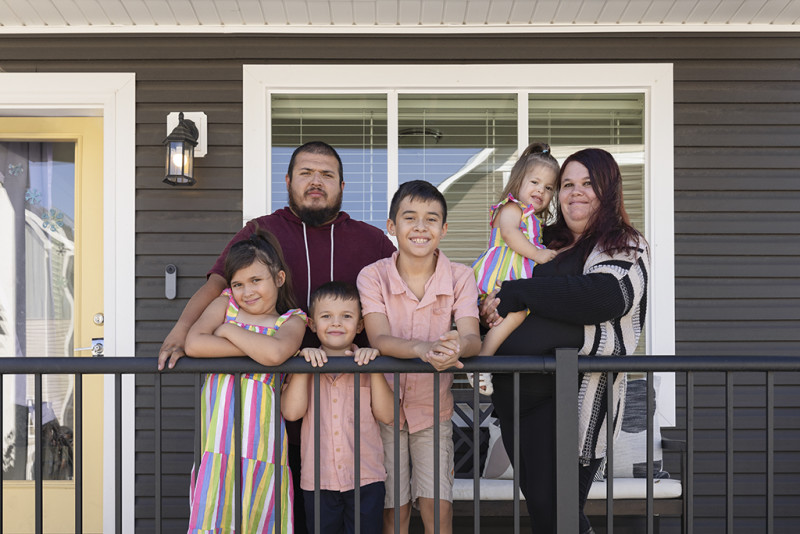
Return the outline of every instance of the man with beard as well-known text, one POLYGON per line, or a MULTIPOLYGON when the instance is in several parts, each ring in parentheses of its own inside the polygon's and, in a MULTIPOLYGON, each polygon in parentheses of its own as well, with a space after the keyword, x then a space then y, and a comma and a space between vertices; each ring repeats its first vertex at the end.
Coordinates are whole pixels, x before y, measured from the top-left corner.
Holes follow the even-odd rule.
MULTIPOLYGON (((395 248, 383 232, 368 224, 351 219, 347 213, 340 211, 344 186, 342 162, 334 148, 324 142, 314 141, 300 146, 292 154, 285 179, 289 196, 289 206, 251 221, 232 238, 207 275, 207 280, 190 299, 177 322, 163 342, 159 354, 158 369, 173 368, 176 361, 183 356, 186 336, 190 327, 198 319, 209 303, 225 289, 224 262, 230 247, 235 243, 249 238, 256 227, 268 230, 277 237, 290 270, 296 304, 307 312, 310 295, 317 287, 334 280, 355 284, 357 276, 363 267, 392 254, 395 248)), ((287 424, 290 446, 290 465, 295 481, 295 520, 296 532, 304 533, 302 494, 299 485, 300 461, 300 421, 287 424)), ((302 347, 319 347, 319 342, 314 333, 307 329, 302 347)), ((355 343, 360 346, 367 346, 366 337, 363 333, 356 337, 355 343)))

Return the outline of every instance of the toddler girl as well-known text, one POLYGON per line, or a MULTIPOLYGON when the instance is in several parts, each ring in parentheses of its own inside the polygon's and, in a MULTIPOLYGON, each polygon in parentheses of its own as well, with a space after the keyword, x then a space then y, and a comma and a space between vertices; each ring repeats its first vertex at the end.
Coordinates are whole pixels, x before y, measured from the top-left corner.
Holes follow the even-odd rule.
MULTIPOLYGON (((251 237, 232 246, 225 261, 225 276, 229 287, 209 305, 187 334, 186 353, 194 357, 248 356, 267 367, 279 365, 296 353, 301 345, 306 325, 306 315, 294 306, 289 276, 279 244, 272 234, 257 229, 251 237)), ((281 384, 282 376, 270 373, 242 374, 241 385, 242 450, 241 467, 241 499, 243 530, 248 533, 277 532, 293 532, 292 481, 287 462, 288 443, 282 419, 280 436, 274 436, 274 392, 281 384), (275 469, 281 469, 281 487, 277 492, 274 486, 275 469), (275 517, 275 498, 280 498, 280 517, 275 517), (281 458, 276 457, 277 439, 281 440, 281 458)), ((234 511, 234 375, 208 374, 202 388, 202 456, 199 468, 191 474, 189 533, 234 532, 237 528, 234 511)))
MULTIPOLYGON (((545 248, 541 241, 541 225, 549 216, 549 208, 556 186, 559 164, 551 154, 549 145, 535 141, 527 147, 512 169, 509 180, 502 193, 500 204, 490 207, 490 224, 492 228, 489 248, 472 264, 482 298, 499 287, 502 281, 532 277, 535 264, 548 262, 555 257, 556 252, 545 248)), ((480 355, 493 355, 502 343, 525 319, 527 312, 517 312, 508 315, 500 324, 490 329, 483 341, 480 355)), ((480 373, 480 393, 490 395, 493 390, 490 373, 480 373)), ((474 385, 472 374, 468 373, 469 382, 474 385)))

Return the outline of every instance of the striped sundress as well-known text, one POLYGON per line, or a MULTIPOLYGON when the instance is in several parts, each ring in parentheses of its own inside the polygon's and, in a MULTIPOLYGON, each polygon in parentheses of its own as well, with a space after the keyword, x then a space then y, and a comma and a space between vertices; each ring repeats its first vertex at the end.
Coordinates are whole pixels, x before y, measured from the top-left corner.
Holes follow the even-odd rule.
MULTIPOLYGON (((497 288, 498 282, 511 280, 531 278, 536 262, 514 251, 503 241, 499 228, 492 228, 489 248, 472 264, 480 294, 485 295, 497 288)), ((538 248, 546 248, 541 242, 541 222, 535 215, 533 206, 526 206, 509 194, 508 197, 490 209, 490 228, 494 223, 495 219, 501 208, 509 202, 517 203, 522 210, 519 228, 531 243, 538 248)))
MULTIPOLYGON (((281 418, 281 459, 280 524, 274 515, 275 491, 274 484, 276 444, 273 401, 275 388, 281 386, 282 376, 268 373, 242 374, 241 383, 242 449, 241 470, 242 492, 242 519, 245 533, 293 533, 293 496, 292 481, 287 458, 288 444, 284 422, 281 418)), ((190 516, 188 533, 236 533, 235 514, 233 505, 235 476, 234 451, 234 376, 227 374, 208 374, 202 389, 201 413, 202 421, 202 456, 199 469, 193 469, 190 491, 190 516)), ((251 331, 272 336, 293 314, 306 320, 303 310, 293 309, 280 316, 273 328, 236 322, 239 309, 230 291, 226 289, 223 295, 230 296, 225 320, 251 331)))

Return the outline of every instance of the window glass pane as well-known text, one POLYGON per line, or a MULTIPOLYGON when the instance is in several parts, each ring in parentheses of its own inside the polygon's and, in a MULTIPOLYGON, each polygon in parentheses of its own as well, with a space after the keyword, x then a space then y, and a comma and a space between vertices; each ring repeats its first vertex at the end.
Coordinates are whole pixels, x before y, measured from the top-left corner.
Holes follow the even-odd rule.
MULTIPOLYGON (((573 94, 533 94, 529 96, 529 134, 531 140, 541 140, 550 144, 554 155, 561 164, 567 156, 578 150, 589 147, 603 148, 613 155, 620 167, 623 179, 623 197, 626 210, 634 227, 645 236, 644 173, 644 94, 639 93, 623 94, 607 94, 577 93, 573 94)), ((637 349, 637 354, 645 354, 646 342, 644 331, 637 349)))
POLYGON ((592 147, 602 148, 613 154, 623 173, 624 203, 633 224, 640 232, 645 233, 644 220, 644 94, 607 94, 577 93, 573 94, 532 94, 529 98, 529 133, 531 141, 537 140, 544 141, 551 145, 553 153, 560 163, 572 153, 583 148, 592 147))
POLYGON ((387 164, 386 141, 387 124, 385 95, 305 95, 277 94, 272 96, 272 167, 271 172, 272 194, 272 211, 288 205, 285 177, 292 152, 299 146, 309 141, 320 140, 332 145, 342 158, 345 186, 342 209, 355 219, 364 221, 385 230, 387 209, 387 164))
POLYGON ((417 179, 427 180, 439 187, 447 200, 449 229, 441 247, 450 259, 470 265, 487 246, 489 237, 489 207, 496 202, 516 156, 517 140, 517 100, 514 94, 488 95, 474 94, 399 95, 398 109, 399 131, 399 183, 417 179))
MULTIPOLYGON (((0 142, 0 243, 5 253, 0 263, 0 357, 73 357, 73 344, 75 228, 75 145, 71 142, 0 142)), ((31 480, 33 475, 34 439, 34 380, 32 374, 3 377, 3 423, 4 479, 9 480, 31 480)), ((42 380, 43 407, 42 411, 44 479, 72 479, 72 375, 43 375, 42 380)))

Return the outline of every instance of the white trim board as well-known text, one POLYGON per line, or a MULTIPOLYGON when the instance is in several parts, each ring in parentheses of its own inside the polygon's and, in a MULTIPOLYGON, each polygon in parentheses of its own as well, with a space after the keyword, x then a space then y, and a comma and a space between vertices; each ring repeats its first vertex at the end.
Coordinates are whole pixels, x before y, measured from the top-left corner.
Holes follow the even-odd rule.
MULTIPOLYGON (((533 91, 550 92, 644 92, 646 99, 645 135, 646 154, 645 199, 647 208, 646 235, 651 245, 652 259, 646 353, 653 355, 673 355, 675 350, 674 267, 673 64, 606 64, 404 65, 243 65, 243 222, 267 213, 271 204, 271 159, 270 114, 270 98, 272 93, 385 93, 389 107, 396 106, 397 93, 508 93, 533 91)), ((665 373, 662 379, 658 402, 663 427, 675 425, 674 373, 665 373)), ((397 185, 396 151, 390 144, 388 148, 389 196, 397 185)), ((390 121, 397 111, 389 108, 388 113, 390 121)), ((519 139, 520 146, 527 145, 527 139, 519 139)))
POLYGON ((794 24, 680 24, 575 24, 565 25, 553 24, 505 25, 450 25, 430 26, 385 24, 377 25, 349 25, 311 24, 277 25, 113 25, 71 26, 0 26, 0 35, 25 35, 84 34, 88 35, 107 34, 174 34, 189 35, 193 34, 262 35, 314 34, 331 35, 368 35, 372 34, 417 35, 459 35, 478 34, 482 35, 497 34, 501 35, 516 34, 553 34, 610 33, 723 33, 800 33, 800 25, 794 24))
MULTIPOLYGON (((131 73, 0 73, 0 116, 38 115, 63 116, 103 116, 104 134, 103 138, 104 236, 104 315, 105 357, 134 356, 135 252, 135 75, 131 73)), ((123 456, 122 460, 123 507, 122 512, 124 532, 133 532, 134 514, 134 411, 133 375, 123 378, 122 421, 129 422, 123 426, 123 456)), ((114 378, 108 375, 104 382, 104 419, 103 532, 115 532, 113 512, 116 483, 114 465, 114 378)))

